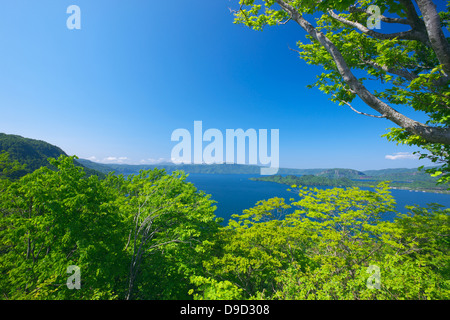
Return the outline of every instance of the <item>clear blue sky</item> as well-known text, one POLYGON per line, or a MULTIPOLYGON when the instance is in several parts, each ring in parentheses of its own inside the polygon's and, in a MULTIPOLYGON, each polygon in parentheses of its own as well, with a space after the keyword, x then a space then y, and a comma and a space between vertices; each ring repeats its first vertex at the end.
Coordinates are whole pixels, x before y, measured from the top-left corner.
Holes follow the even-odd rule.
MULTIPOLYGON (((176 143, 169 139, 176 128, 185 128, 193 132, 194 121, 202 120, 204 129, 276 129, 280 129, 280 166, 294 168, 320 168, 341 167, 361 170, 429 165, 429 162, 412 159, 407 155, 417 149, 392 143, 381 137, 392 124, 386 120, 365 117, 329 101, 327 96, 316 89, 307 89, 306 85, 312 83, 320 69, 306 64, 289 47, 294 48, 297 41, 305 38, 303 30, 294 23, 257 32, 234 23, 228 7, 236 8, 238 0, 175 0, 171 1, 113 0, 2 0, 0 6, 0 132, 44 140, 60 147, 69 154, 101 161, 132 163, 170 158, 171 150, 176 143), (70 30, 66 27, 67 7, 73 4, 81 8, 81 30, 70 30)), ((365 105, 355 104, 362 111, 371 112, 365 105)))

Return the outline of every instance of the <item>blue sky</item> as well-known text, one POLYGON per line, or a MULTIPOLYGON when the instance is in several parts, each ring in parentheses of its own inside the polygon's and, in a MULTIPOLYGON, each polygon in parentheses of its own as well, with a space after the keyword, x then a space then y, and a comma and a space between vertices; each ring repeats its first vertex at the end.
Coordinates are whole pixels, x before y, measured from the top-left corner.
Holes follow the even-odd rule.
MULTIPOLYGON (((411 159, 410 154, 417 149, 398 145, 380 137, 393 124, 387 120, 365 117, 329 101, 327 96, 316 89, 307 89, 306 85, 312 83, 320 68, 308 65, 290 50, 298 40, 304 39, 304 31, 294 23, 257 32, 234 23, 228 8, 236 8, 238 0, 181 0, 169 1, 63 0, 7 0, 0 3, 0 132, 44 140, 60 147, 69 154, 104 162, 147 163, 170 158, 171 150, 176 143, 169 140, 174 129, 185 128, 193 132, 194 121, 202 120, 204 130, 215 127, 225 133, 225 129, 280 129, 280 166, 292 168, 322 168, 341 167, 361 170, 429 165, 427 161, 411 159), (67 9, 73 3, 81 8, 81 30, 70 30, 66 27, 67 9)), ((359 110, 369 112, 369 107, 356 103, 359 110)))

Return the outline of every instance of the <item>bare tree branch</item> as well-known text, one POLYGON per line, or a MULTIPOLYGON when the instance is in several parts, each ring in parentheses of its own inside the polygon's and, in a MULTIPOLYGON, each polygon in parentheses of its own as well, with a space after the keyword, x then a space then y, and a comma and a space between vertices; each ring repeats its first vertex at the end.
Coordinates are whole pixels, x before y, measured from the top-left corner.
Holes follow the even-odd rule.
POLYGON ((290 20, 291 22, 291 18, 287 19, 286 21, 282 22, 278 22, 279 25, 284 25, 288 23, 290 20))
POLYGON ((384 115, 378 115, 380 116, 365 113, 357 110, 348 102, 347 101, 339 100, 340 102, 345 103, 348 107, 349 105, 350 109, 358 114, 367 116, 377 118, 386 118, 386 116, 384 115))
POLYGON ((364 25, 358 22, 348 20, 342 17, 337 14, 332 10, 327 10, 328 14, 334 19, 343 23, 351 27, 355 28, 364 33, 374 38, 382 40, 391 40, 396 38, 402 40, 416 40, 421 42, 427 45, 429 45, 428 39, 425 33, 417 30, 413 28, 407 31, 404 31, 387 34, 380 33, 370 29, 364 25))
MULTIPOLYGON (((387 17, 383 15, 379 15, 380 20, 387 23, 394 23, 410 25, 411 25, 412 27, 413 23, 409 18, 395 18, 387 17)), ((371 14, 372 14, 372 12, 368 10, 363 8, 358 8, 353 6, 349 8, 349 12, 351 13, 356 12, 371 14)))
POLYGON ((365 60, 361 58, 362 63, 368 65, 369 65, 377 69, 382 70, 388 73, 400 76, 408 80, 413 80, 417 78, 418 76, 413 73, 410 72, 406 69, 400 69, 388 67, 384 65, 381 65, 371 60, 365 60))

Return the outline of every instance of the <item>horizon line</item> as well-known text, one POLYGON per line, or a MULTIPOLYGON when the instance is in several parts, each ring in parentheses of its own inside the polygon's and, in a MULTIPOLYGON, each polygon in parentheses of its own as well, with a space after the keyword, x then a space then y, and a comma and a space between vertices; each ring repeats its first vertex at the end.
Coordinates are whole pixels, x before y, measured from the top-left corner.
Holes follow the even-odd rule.
MULTIPOLYGON (((89 159, 83 158, 79 158, 79 159, 88 161, 94 163, 107 166, 109 165, 138 166, 153 166, 157 167, 159 165, 182 166, 182 165, 197 166, 223 165, 237 165, 244 166, 262 168, 266 167, 256 164, 250 164, 228 163, 225 162, 221 163, 214 163, 210 164, 206 163, 197 164, 193 163, 175 163, 171 162, 149 163, 143 163, 139 164, 139 163, 134 164, 128 163, 107 163, 99 161, 93 161, 89 159)), ((351 168, 336 167, 322 168, 296 168, 280 167, 279 170, 333 170, 338 169, 359 171, 360 172, 370 171, 391 170, 409 169, 408 170, 414 169, 418 170, 420 166, 417 167, 405 167, 395 168, 373 169, 359 170, 351 168)), ((423 169, 429 168, 433 168, 433 166, 428 166, 423 169)))

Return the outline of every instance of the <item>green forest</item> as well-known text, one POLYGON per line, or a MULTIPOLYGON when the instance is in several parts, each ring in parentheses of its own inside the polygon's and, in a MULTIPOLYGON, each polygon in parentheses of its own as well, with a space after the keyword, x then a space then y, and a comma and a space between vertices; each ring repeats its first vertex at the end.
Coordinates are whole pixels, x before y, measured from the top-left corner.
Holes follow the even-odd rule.
MULTIPOLYGON (((9 173, 8 177, 16 179, 28 173, 31 173, 42 166, 46 166, 52 169, 57 169, 49 163, 48 158, 57 158, 61 155, 68 156, 62 149, 45 141, 32 139, 10 134, 0 133, 0 151, 4 151, 8 153, 9 160, 14 161, 21 165, 9 173)), ((106 176, 104 173, 98 170, 86 167, 82 163, 75 160, 75 164, 84 168, 85 172, 89 175, 95 174, 102 178, 106 176)))
POLYGON ((193 184, 186 182, 184 172, 167 173, 163 170, 155 169, 128 176, 110 174, 103 178, 86 174, 83 168, 75 164, 76 157, 61 156, 49 159, 54 170, 44 166, 17 179, 8 178, 14 171, 22 169, 20 163, 10 160, 7 151, 0 156, 0 289, 1 299, 103 300, 248 299, 282 300, 306 299, 450 299, 450 231, 449 210, 435 205, 426 208, 410 207, 408 214, 397 214, 398 218, 391 222, 383 220, 383 215, 394 211, 395 201, 389 191, 389 183, 381 182, 372 192, 353 187, 322 190, 304 187, 296 188, 301 200, 275 198, 260 201, 240 215, 235 215, 224 227, 214 214, 215 206, 209 195, 197 190, 193 184), (73 282, 73 265, 79 270, 79 288, 73 282))
MULTIPOLYGON (((373 187, 378 183, 384 181, 390 181, 390 187, 393 188, 413 190, 443 193, 450 193, 448 183, 437 183, 437 179, 432 177, 429 174, 418 172, 411 173, 405 172, 399 173, 388 173, 371 176, 360 177, 359 175, 357 179, 352 179, 353 176, 345 177, 347 176, 340 177, 328 176, 319 174, 317 175, 307 175, 301 176, 289 175, 285 176, 279 175, 267 176, 249 179, 256 181, 267 181, 290 185, 315 186, 351 187, 373 187)), ((334 171, 340 171, 343 169, 337 169, 334 171)))
MULTIPOLYGON (((298 28, 300 39, 294 37, 295 47, 285 46, 310 67, 301 73, 279 64, 286 56, 270 55, 273 66, 262 62, 254 78, 234 78, 233 69, 246 68, 215 47, 214 40, 221 41, 220 33, 211 33, 211 51, 194 54, 186 49, 186 39, 168 36, 163 39, 175 42, 176 59, 184 63, 186 56, 199 56, 205 61, 214 54, 233 62, 233 68, 221 66, 221 72, 213 76, 218 79, 233 78, 233 101, 212 93, 206 97, 209 86, 196 81, 195 92, 184 87, 186 71, 190 82, 201 76, 195 63, 189 69, 178 69, 172 58, 161 69, 174 77, 162 79, 129 62, 146 55, 144 51, 123 56, 123 61, 108 57, 107 77, 124 77, 130 90, 107 101, 128 102, 119 122, 101 116, 116 113, 116 108, 97 99, 97 95, 111 95, 121 90, 96 77, 102 70, 95 60, 81 60, 79 65, 93 66, 85 76, 101 86, 98 94, 78 88, 74 83, 84 78, 64 76, 70 85, 70 96, 54 72, 48 75, 62 95, 27 90, 28 79, 36 91, 49 85, 46 81, 35 81, 54 64, 43 59, 38 70, 31 63, 47 55, 39 46, 47 41, 38 41, 31 59, 22 52, 13 52, 21 65, 5 65, 11 74, 18 72, 20 81, 6 86, 6 92, 19 93, 17 99, 2 99, 5 123, 9 121, 13 110, 26 101, 33 101, 31 117, 39 113, 53 120, 50 125, 31 118, 41 127, 54 125, 54 133, 64 126, 74 132, 70 139, 81 141, 78 132, 96 124, 85 119, 104 120, 112 125, 106 133, 114 132, 117 139, 127 142, 121 126, 132 117, 143 117, 133 105, 156 105, 147 115, 162 123, 158 108, 166 108, 172 117, 164 124, 171 128, 182 117, 194 117, 198 101, 208 98, 208 109, 203 114, 215 113, 219 107, 242 122, 246 117, 228 110, 229 101, 239 102, 257 120, 261 117, 270 128, 288 120, 298 128, 314 116, 319 120, 316 130, 298 132, 298 140, 287 147, 300 149, 305 141, 321 149, 323 139, 349 145, 361 162, 373 155, 342 139, 341 130, 350 123, 334 119, 318 103, 302 106, 308 101, 299 89, 305 80, 345 112, 389 123, 382 137, 397 144, 416 148, 413 155, 432 164, 421 173, 395 170, 363 173, 352 170, 279 171, 279 174, 299 174, 303 177, 268 177, 263 180, 289 184, 298 197, 262 199, 227 222, 215 216, 215 201, 186 180, 186 172, 173 168, 212 173, 256 172, 257 166, 187 166, 159 168, 114 165, 113 170, 69 156, 60 149, 36 140, 28 144, 23 137, 0 134, 0 300, 407 300, 450 300, 450 210, 434 203, 426 207, 408 206, 406 213, 397 212, 390 188, 403 187, 426 190, 447 189, 450 182, 450 3, 427 0, 372 1, 238 0, 228 9, 234 23, 262 33, 261 40, 273 28, 298 28), (182 108, 172 111, 171 104, 158 105, 148 92, 159 89, 146 79, 153 77, 171 94, 183 97, 182 108), (58 117, 58 109, 72 105, 54 103, 73 96, 90 98, 88 111, 71 110, 70 127, 58 117), (283 84, 281 75, 270 72, 273 67, 289 71, 296 77, 283 84), (133 86, 137 78, 139 72, 146 76, 144 94, 133 86), (272 91, 278 95, 252 101, 264 91, 272 91), (270 113, 257 104, 264 99, 271 103, 270 113), (315 75, 314 81, 304 78, 310 72, 315 75), (292 111, 303 106, 301 117, 292 111), (287 92, 294 93, 296 99, 288 99, 287 92), (326 189, 315 188, 322 185, 332 186, 326 189), (20 73, 28 68, 32 74, 20 73), (49 104, 51 109, 39 108, 49 104)), ((250 43, 256 63, 265 51, 250 43)), ((147 39, 144 32, 139 41, 149 42, 157 48, 167 44, 147 39)), ((30 120, 18 113, 22 133, 30 120)), ((153 129, 149 121, 142 128, 137 123, 132 129, 153 129)), ((11 36, 25 51, 24 40, 16 37, 11 36)), ((127 43, 117 43, 129 52, 134 51, 127 43)), ((355 125, 354 134, 361 130, 376 130, 355 125)), ((212 16, 196 18, 209 22, 217 19, 212 16)), ((83 51, 96 54, 93 46, 83 51)), ((304 156, 319 156, 309 151, 304 156)), ((53 52, 65 52, 52 46, 53 52)), ((34 20, 29 25, 41 26, 34 20)))

